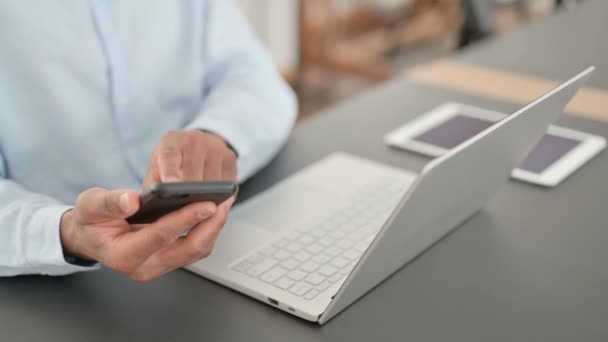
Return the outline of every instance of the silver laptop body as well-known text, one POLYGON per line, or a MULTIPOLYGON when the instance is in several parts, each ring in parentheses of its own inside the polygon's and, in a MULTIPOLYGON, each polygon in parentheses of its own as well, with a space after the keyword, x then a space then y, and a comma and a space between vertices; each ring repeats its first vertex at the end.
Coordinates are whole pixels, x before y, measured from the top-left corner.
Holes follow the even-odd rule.
POLYGON ((440 157, 428 163, 418 175, 343 153, 335 153, 295 174, 235 208, 210 257, 190 265, 186 269, 234 289, 296 316, 323 324, 361 297, 444 236, 480 209, 508 179, 512 169, 518 165, 558 116, 595 68, 591 67, 440 157))

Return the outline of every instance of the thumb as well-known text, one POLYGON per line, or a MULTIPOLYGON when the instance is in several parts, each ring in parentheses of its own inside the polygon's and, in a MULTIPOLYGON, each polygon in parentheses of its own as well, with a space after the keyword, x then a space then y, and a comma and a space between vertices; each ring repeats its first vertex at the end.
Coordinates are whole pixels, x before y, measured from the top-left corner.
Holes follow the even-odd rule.
POLYGON ((77 200, 76 207, 79 212, 81 217, 84 221, 93 223, 106 220, 119 219, 124 219, 130 216, 138 210, 140 205, 139 195, 134 190, 108 190, 100 188, 93 188, 82 193, 77 200))

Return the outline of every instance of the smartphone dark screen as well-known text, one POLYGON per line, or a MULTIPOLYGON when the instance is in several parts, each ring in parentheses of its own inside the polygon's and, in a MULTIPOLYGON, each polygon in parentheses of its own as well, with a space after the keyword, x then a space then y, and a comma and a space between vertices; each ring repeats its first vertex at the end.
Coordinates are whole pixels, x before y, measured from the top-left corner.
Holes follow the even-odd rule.
POLYGON ((163 216, 192 203, 209 201, 218 205, 237 193, 238 189, 238 185, 232 182, 190 182, 160 183, 155 185, 146 193, 141 195, 141 206, 139 211, 127 219, 128 222, 134 224, 142 224, 151 223, 163 216))

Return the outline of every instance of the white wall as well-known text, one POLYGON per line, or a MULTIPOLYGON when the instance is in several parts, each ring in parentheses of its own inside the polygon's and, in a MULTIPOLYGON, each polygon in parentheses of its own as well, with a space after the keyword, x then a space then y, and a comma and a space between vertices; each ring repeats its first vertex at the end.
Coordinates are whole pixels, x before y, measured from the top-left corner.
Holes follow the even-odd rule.
POLYGON ((281 71, 286 72, 292 71, 298 65, 299 47, 298 0, 236 0, 256 32, 269 49, 274 59, 281 71))

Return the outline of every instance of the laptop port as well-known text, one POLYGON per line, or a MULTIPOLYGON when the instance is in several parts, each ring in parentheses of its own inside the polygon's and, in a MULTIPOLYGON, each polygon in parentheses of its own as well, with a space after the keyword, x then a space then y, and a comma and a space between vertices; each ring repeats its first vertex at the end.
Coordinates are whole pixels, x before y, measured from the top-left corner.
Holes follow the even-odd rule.
POLYGON ((278 306, 279 302, 277 300, 270 298, 268 298, 268 302, 276 306, 278 306))

